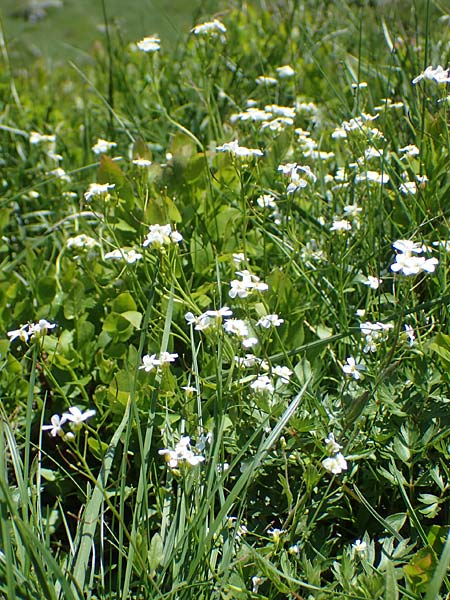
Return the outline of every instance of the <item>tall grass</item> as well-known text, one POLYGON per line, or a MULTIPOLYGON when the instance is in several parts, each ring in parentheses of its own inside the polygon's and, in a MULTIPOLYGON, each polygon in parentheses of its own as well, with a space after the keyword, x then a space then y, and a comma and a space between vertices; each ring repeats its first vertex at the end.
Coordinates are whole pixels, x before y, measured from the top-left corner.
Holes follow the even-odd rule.
POLYGON ((449 430, 447 417, 450 352, 447 303, 449 148, 447 118, 448 10, 432 0, 409 5, 294 1, 275 6, 235 5, 172 49, 164 41, 150 53, 122 45, 120 33, 110 25, 108 42, 97 46, 90 62, 48 70, 43 63, 16 72, 2 43, 0 146, 2 150, 0 317, 0 593, 6 598, 120 598, 417 599, 445 598, 450 591, 448 577, 449 430))

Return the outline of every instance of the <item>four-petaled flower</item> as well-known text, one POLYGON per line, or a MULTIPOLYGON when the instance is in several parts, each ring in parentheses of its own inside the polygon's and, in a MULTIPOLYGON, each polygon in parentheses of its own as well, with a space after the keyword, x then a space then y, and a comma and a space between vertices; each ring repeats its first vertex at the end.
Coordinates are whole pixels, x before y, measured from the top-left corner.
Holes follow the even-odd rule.
POLYGON ((346 360, 346 364, 342 368, 343 372, 348 375, 353 377, 356 381, 357 380, 361 379, 361 371, 365 371, 365 367, 362 363, 357 363, 353 357, 348 357, 346 360))

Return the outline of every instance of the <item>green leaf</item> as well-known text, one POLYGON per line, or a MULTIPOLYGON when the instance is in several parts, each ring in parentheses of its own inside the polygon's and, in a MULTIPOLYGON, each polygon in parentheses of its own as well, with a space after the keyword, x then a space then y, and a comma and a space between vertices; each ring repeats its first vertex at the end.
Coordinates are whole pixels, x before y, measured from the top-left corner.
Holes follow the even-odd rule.
POLYGON ((412 558, 408 564, 403 567, 404 573, 409 583, 415 592, 426 592, 427 587, 431 580, 437 564, 437 562, 435 554, 431 547, 428 546, 418 551, 412 558))
POLYGON ((134 328, 139 329, 142 319, 142 315, 140 312, 136 311, 127 311, 122 313, 122 317, 126 319, 132 324, 134 328))
POLYGON ((450 368, 450 336, 442 333, 438 333, 434 338, 433 342, 431 342, 429 346, 432 351, 438 354, 443 364, 446 368, 450 368))
POLYGON ((132 296, 129 292, 123 292, 113 300, 112 305, 112 310, 117 313, 123 313, 127 311, 137 311, 137 306, 132 296))
POLYGON ((150 543, 150 547, 148 553, 148 561, 150 573, 150 576, 153 577, 159 565, 163 562, 164 556, 164 552, 163 541, 159 531, 153 535, 150 543))
POLYGON ((42 304, 50 304, 52 301, 56 293, 56 281, 54 277, 46 276, 39 279, 37 283, 36 290, 39 302, 42 304))

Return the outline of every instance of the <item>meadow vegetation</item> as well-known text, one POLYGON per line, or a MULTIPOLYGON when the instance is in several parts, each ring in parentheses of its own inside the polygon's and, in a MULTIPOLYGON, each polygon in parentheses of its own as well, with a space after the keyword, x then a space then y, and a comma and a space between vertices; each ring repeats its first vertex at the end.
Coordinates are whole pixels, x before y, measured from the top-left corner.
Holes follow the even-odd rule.
POLYGON ((17 599, 280 599, 429 600, 449 597, 450 400, 447 262, 449 258, 450 139, 448 130, 450 13, 441 2, 426 1, 378 3, 287 0, 257 7, 239 3, 217 16, 208 15, 174 47, 154 34, 127 47, 118 31, 110 26, 87 62, 49 68, 41 61, 19 71, 8 59, 6 30, 1 48, 0 189, 0 598, 17 599))

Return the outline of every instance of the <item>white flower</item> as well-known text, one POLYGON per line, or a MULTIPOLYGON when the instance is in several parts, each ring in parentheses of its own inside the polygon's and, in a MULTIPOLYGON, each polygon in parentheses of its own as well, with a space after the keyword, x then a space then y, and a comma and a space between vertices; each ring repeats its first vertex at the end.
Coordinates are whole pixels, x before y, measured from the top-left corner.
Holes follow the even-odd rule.
POLYGON ((235 262, 238 266, 241 262, 245 262, 245 254, 243 253, 233 253, 232 257, 234 264, 235 262))
POLYGON ((362 554, 366 552, 367 550, 367 544, 366 542, 359 539, 357 539, 352 545, 353 551, 354 549, 355 554, 362 554))
POLYGON ((423 79, 430 80, 434 81, 438 83, 450 83, 449 69, 444 69, 440 64, 436 68, 429 66, 421 73, 416 77, 412 80, 412 84, 416 84, 423 79))
POLYGON ((405 331, 405 335, 408 339, 410 347, 411 346, 413 346, 415 342, 415 338, 416 339, 414 330, 412 326, 408 324, 405 324, 404 327, 405 331))
POLYGON ((242 146, 239 146, 238 140, 234 140, 234 141, 226 143, 221 146, 217 146, 216 150, 222 152, 228 152, 236 157, 241 158, 257 156, 263 156, 263 152, 258 149, 253 149, 242 146))
POLYGON ((166 351, 162 352, 161 351, 159 358, 159 362, 160 366, 162 366, 167 365, 175 361, 176 358, 178 358, 178 354, 176 353, 170 353, 166 351))
POLYGON ((137 43, 137 48, 142 51, 148 53, 155 52, 160 50, 160 38, 156 36, 148 36, 150 37, 145 37, 137 43))
POLYGON ((254 380, 250 386, 256 393, 273 393, 274 387, 270 379, 267 375, 260 375, 254 380))
POLYGON ((209 328, 214 322, 212 318, 205 313, 203 313, 197 317, 191 312, 188 312, 184 315, 188 325, 194 325, 195 330, 201 331, 209 328))
POLYGON ((365 367, 362 363, 357 363, 353 357, 348 357, 346 360, 346 364, 342 366, 343 372, 348 375, 353 377, 356 381, 357 380, 361 379, 361 371, 365 371, 365 367))
POLYGON ((149 232, 146 238, 143 243, 143 246, 146 247, 152 245, 159 247, 173 243, 180 243, 183 239, 182 235, 177 231, 172 229, 170 224, 162 226, 158 224, 149 226, 149 232))
POLYGON ((164 456, 167 463, 170 468, 174 469, 178 467, 179 462, 185 462, 191 466, 196 466, 206 459, 202 456, 194 453, 190 447, 190 436, 183 436, 173 450, 167 449, 161 449, 157 452, 161 455, 164 456))
POLYGON ((248 327, 245 321, 238 319, 228 319, 224 324, 224 330, 228 333, 235 335, 242 338, 246 338, 249 333, 248 327))
POLYGON ((122 249, 116 249, 112 251, 105 254, 104 257, 105 260, 109 259, 118 260, 125 260, 129 264, 133 264, 144 257, 142 254, 137 252, 133 249, 128 250, 122 249))
POLYGON ((357 219, 362 211, 362 208, 360 207, 356 204, 352 204, 350 205, 346 205, 344 208, 344 212, 348 217, 357 219))
POLYGON ((339 474, 348 469, 347 463, 343 455, 339 452, 334 455, 335 456, 325 458, 322 462, 323 467, 328 471, 335 475, 339 474))
POLYGON ((87 203, 93 198, 98 196, 106 198, 110 196, 108 190, 115 188, 115 184, 111 184, 107 183, 103 184, 95 183, 91 183, 88 188, 88 190, 84 193, 84 197, 87 203))
POLYGON ((209 317, 216 319, 220 321, 223 317, 227 317, 232 316, 233 312, 232 311, 229 307, 225 306, 224 306, 217 310, 207 310, 205 314, 209 317))
POLYGON ((339 453, 342 448, 342 446, 336 441, 333 433, 329 433, 328 437, 325 440, 326 450, 330 455, 334 455, 338 453, 339 453))
POLYGON ((52 329, 56 327, 56 324, 53 324, 44 319, 40 319, 37 323, 31 323, 29 326, 29 334, 31 339, 38 338, 42 337, 46 335, 49 329, 52 329))
POLYGON ((210 35, 214 37, 221 33, 226 33, 227 30, 224 24, 217 19, 212 20, 214 21, 209 21, 195 26, 191 31, 195 35, 210 35))
POLYGON ((257 204, 262 208, 267 208, 276 209, 277 207, 276 203, 273 197, 269 194, 265 194, 260 196, 259 196, 256 201, 257 204))
POLYGON ((407 145, 407 146, 400 148, 399 147, 399 152, 405 156, 409 156, 411 157, 418 156, 420 153, 419 148, 415 145, 407 145))
POLYGON ((275 78, 268 76, 261 76, 257 77, 255 81, 256 81, 257 85, 273 86, 278 84, 278 80, 275 78))
POLYGON ((92 147, 92 151, 97 155, 108 152, 111 148, 118 146, 115 142, 111 142, 100 138, 98 138, 96 144, 92 147))
POLYGON ((49 430, 52 437, 61 436, 61 437, 65 434, 62 428, 63 424, 68 420, 66 414, 61 417, 55 413, 50 419, 51 423, 50 425, 43 425, 41 430, 49 430))
POLYGON ((48 171, 47 175, 49 175, 66 182, 70 182, 71 178, 66 172, 63 168, 58 167, 58 168, 48 171))
POLYGON ((280 79, 294 77, 295 73, 294 69, 289 65, 282 65, 284 66, 277 67, 276 70, 277 74, 280 79))
POLYGON ((371 182, 380 184, 384 184, 389 182, 390 178, 386 173, 380 173, 376 171, 369 171, 371 170, 358 174, 355 178, 355 182, 371 182))
POLYGON ((135 165, 142 168, 146 168, 151 166, 153 162, 147 159, 139 158, 136 159, 133 159, 132 162, 135 165))
POLYGON ((56 140, 56 136, 54 135, 47 135, 38 133, 33 131, 34 132, 31 132, 29 136, 29 140, 30 144, 34 145, 41 144, 48 145, 52 145, 54 144, 56 140))
POLYGON ((399 186, 399 191, 406 195, 415 195, 417 192, 418 187, 416 182, 414 181, 406 181, 399 186))
POLYGON ((270 314, 263 317, 262 317, 257 321, 256 326, 260 326, 264 328, 268 329, 271 327, 279 327, 284 321, 284 319, 280 319, 277 314, 270 314))
POLYGON ((96 411, 92 409, 87 410, 83 413, 78 407, 70 407, 68 412, 64 413, 61 418, 65 418, 68 421, 70 421, 72 427, 76 429, 81 426, 82 423, 88 419, 96 414, 96 411))
POLYGON ((27 342, 30 335, 30 333, 28 329, 29 325, 28 324, 21 326, 19 329, 8 331, 7 334, 10 339, 11 342, 18 338, 19 339, 24 342, 27 342))
POLYGON ((330 227, 330 231, 336 231, 341 232, 350 231, 352 228, 351 224, 348 220, 344 219, 334 219, 333 222, 332 226, 330 227))
POLYGON ((84 234, 80 234, 76 236, 67 239, 66 244, 67 248, 75 248, 80 249, 84 248, 91 249, 100 244, 96 240, 91 237, 84 234))
POLYGON ((242 347, 248 349, 258 344, 258 339, 255 337, 247 337, 242 340, 242 347))
POLYGON ((416 256, 416 254, 421 254, 424 249, 421 244, 407 240, 397 240, 393 245, 394 248, 400 252, 395 256, 395 261, 390 267, 393 272, 400 272, 406 275, 415 275, 423 271, 432 273, 440 262, 435 258, 426 259, 424 256, 416 256))
POLYGON ((365 285, 375 290, 379 288, 382 283, 382 279, 372 276, 368 275, 367 280, 362 282, 365 285))
POLYGON ((158 358, 157 360, 156 354, 148 355, 148 354, 143 356, 142 360, 142 364, 139 368, 139 369, 143 369, 147 372, 151 372, 155 368, 160 366, 160 362, 158 358))
POLYGON ((289 383, 291 377, 293 372, 288 367, 284 366, 277 366, 272 369, 272 374, 279 378, 281 382, 285 384, 289 383))

